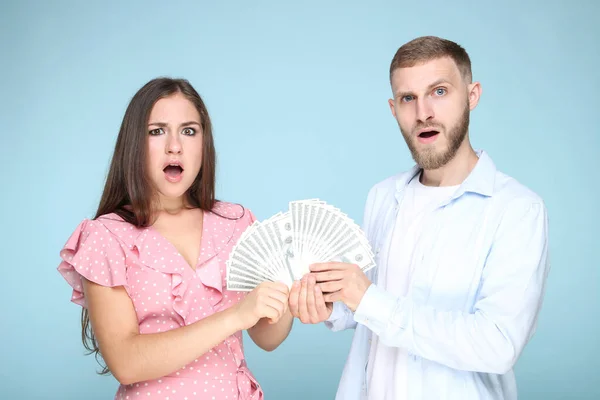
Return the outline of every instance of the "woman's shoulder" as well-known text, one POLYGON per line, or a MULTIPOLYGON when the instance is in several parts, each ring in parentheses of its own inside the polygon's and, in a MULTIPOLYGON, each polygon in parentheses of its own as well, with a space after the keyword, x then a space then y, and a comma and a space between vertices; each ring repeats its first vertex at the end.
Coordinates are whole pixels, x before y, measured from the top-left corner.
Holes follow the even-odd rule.
POLYGON ((130 247, 143 230, 144 228, 138 227, 134 224, 127 221, 121 216, 116 213, 109 213, 97 217, 93 221, 95 225, 102 228, 109 234, 120 241, 122 243, 130 247))
POLYGON ((118 216, 110 214, 96 218, 85 218, 76 227, 60 251, 60 263, 57 269, 73 289, 72 301, 83 306, 85 304, 81 276, 100 285, 111 287, 118 286, 126 286, 126 262, 129 252, 125 242, 121 240, 121 236, 128 236, 133 227, 118 216))
POLYGON ((225 201, 216 201, 214 205, 211 210, 211 213, 215 215, 218 218, 237 221, 242 224, 252 224, 256 219, 256 218, 252 211, 247 207, 242 204, 238 203, 234 203, 225 201))
POLYGON ((93 218, 86 218, 82 219, 71 234, 68 242, 78 242, 78 244, 86 243, 98 245, 107 244, 106 241, 112 242, 128 249, 131 245, 140 234, 140 229, 133 224, 127 221, 116 213, 109 213, 93 218), (91 238, 92 242, 88 242, 91 238))

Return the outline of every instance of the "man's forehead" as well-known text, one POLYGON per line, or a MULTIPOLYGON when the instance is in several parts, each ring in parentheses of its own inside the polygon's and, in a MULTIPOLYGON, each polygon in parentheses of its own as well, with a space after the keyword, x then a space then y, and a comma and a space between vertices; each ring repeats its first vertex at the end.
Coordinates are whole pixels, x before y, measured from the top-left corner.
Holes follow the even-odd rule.
POLYGON ((422 90, 427 88, 432 84, 441 80, 457 84, 461 79, 460 72, 455 62, 449 57, 439 58, 417 64, 413 66, 398 68, 393 71, 391 82, 395 92, 396 91, 422 90))

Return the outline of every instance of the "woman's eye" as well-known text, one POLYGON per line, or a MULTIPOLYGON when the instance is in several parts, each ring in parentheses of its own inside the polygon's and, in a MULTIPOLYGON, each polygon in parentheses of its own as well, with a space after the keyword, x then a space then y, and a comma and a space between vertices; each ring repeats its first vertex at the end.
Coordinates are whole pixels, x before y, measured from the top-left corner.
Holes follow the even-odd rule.
POLYGON ((159 135, 165 132, 163 130, 162 128, 158 128, 156 129, 150 130, 149 133, 151 135, 159 135))
POLYGON ((195 134, 196 133, 195 129, 191 128, 183 128, 185 129, 181 132, 185 135, 190 135, 190 136, 195 134))

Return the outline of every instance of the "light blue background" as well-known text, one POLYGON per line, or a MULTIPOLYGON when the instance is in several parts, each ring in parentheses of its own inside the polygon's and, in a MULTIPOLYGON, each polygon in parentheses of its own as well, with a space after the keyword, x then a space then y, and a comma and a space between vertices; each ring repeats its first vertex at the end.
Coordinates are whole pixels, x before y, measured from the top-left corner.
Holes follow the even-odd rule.
MULTIPOLYGON (((2 1, 0 5, 0 89, 2 185, 1 234, 2 267, 0 327, 0 397, 8 399, 109 399, 115 394, 116 380, 94 374, 98 367, 92 356, 84 357, 80 340, 79 307, 70 303, 70 289, 56 271, 59 250, 81 219, 93 216, 124 110, 133 93, 150 78, 165 75, 188 78, 205 99, 214 122, 218 161, 218 198, 248 205, 260 220, 286 208, 289 200, 318 197, 336 205, 360 223, 366 194, 372 184, 413 164, 386 102, 390 94, 387 74, 392 55, 401 44, 424 33, 443 36, 463 44, 471 55, 475 78, 482 83, 483 96, 472 116, 471 134, 474 145, 488 151, 500 169, 522 181, 545 199, 550 212, 552 269, 537 333, 516 367, 521 399, 600 399, 598 380, 600 349, 598 248, 599 94, 599 1, 501 2, 452 1, 272 2, 160 2, 2 1)), ((265 353, 247 341, 247 359, 270 399, 333 399, 352 333, 331 333, 322 326, 295 325, 289 339, 274 353, 265 353)))

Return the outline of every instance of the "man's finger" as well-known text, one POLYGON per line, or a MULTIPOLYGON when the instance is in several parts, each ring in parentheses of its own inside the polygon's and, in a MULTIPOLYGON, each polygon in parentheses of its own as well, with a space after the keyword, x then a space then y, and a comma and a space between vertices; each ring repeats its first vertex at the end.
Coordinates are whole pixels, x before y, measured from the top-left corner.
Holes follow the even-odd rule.
POLYGON ((324 294, 323 297, 325 302, 330 302, 332 303, 337 301, 341 301, 342 299, 341 291, 336 291, 336 292, 324 294))
POLYGON ((316 283, 314 277, 309 275, 307 278, 307 309, 311 323, 316 323, 319 317, 315 303, 315 287, 316 283))
POLYGON ((331 281, 329 282, 322 282, 317 284, 323 293, 329 293, 338 291, 342 289, 344 285, 342 281, 331 281))
POLYGON ((328 262, 326 263, 319 263, 311 264, 309 268, 311 272, 319 272, 331 270, 342 270, 347 268, 353 264, 342 263, 340 262, 328 262))
POLYGON ((310 273, 312 274, 311 275, 315 277, 317 283, 318 282, 322 282, 339 280, 343 279, 345 273, 341 270, 326 270, 328 271, 310 273))
POLYGON ((298 301, 299 312, 300 318, 303 323, 307 323, 309 317, 307 307, 307 280, 305 275, 301 280, 301 286, 300 293, 298 301))
POLYGON ((325 300, 322 292, 318 284, 314 286, 315 300, 315 304, 317 312, 319 316, 319 320, 323 320, 328 317, 329 311, 325 303, 325 300))

